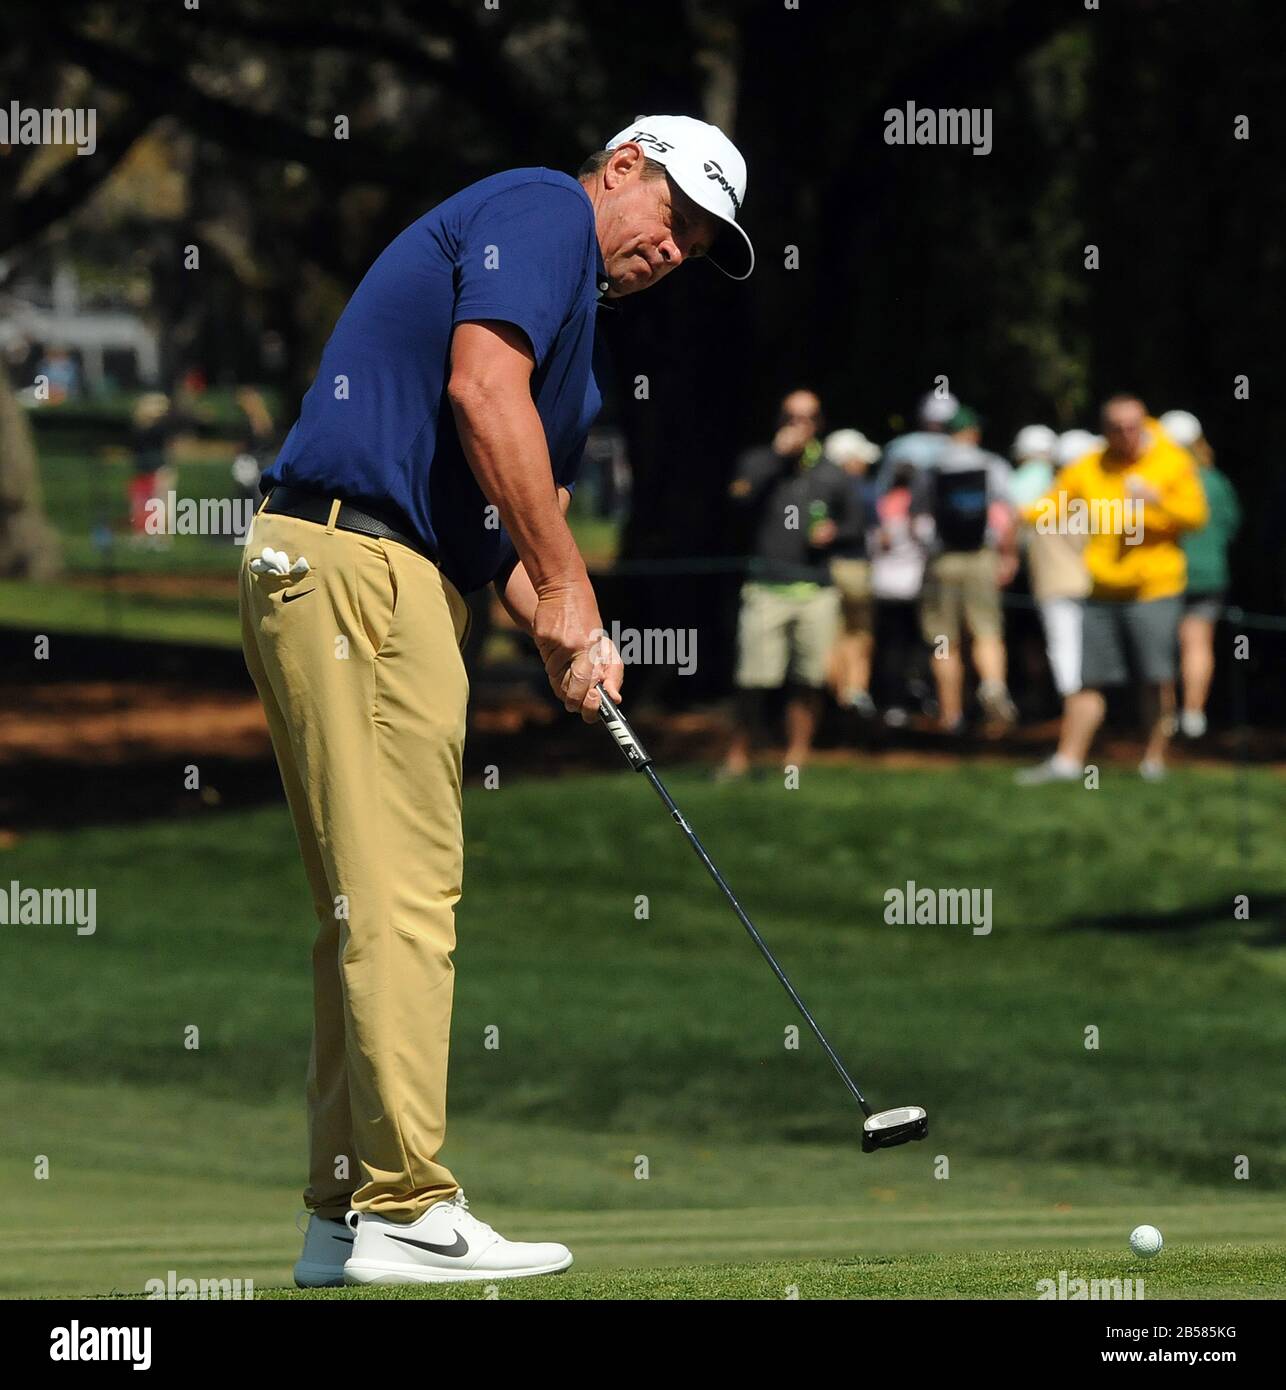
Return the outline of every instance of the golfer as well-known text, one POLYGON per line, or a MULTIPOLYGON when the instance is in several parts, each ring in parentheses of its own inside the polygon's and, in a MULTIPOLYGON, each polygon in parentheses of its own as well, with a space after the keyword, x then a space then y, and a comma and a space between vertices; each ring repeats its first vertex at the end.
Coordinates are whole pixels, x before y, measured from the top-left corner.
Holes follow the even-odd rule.
POLYGON ((587 721, 596 720, 598 681, 618 699, 623 664, 602 633, 595 593, 564 517, 588 432, 601 402, 590 368, 597 303, 645 289, 721 241, 716 265, 739 280, 753 270, 753 248, 736 221, 747 186, 744 159, 718 128, 685 116, 640 117, 586 162, 577 179, 541 167, 509 170, 469 186, 412 223, 375 261, 340 317, 279 457, 267 471, 239 582, 245 659, 264 705, 320 928, 313 951, 315 1024, 307 1087, 310 1147, 309 1223, 295 1278, 300 1287, 515 1277, 565 1270, 573 1258, 564 1245, 509 1242, 471 1214, 456 1177, 436 1159, 445 1137, 455 913, 462 882, 461 768, 468 686, 460 653, 469 621, 463 595, 492 583, 513 619, 534 638, 556 697, 587 721))

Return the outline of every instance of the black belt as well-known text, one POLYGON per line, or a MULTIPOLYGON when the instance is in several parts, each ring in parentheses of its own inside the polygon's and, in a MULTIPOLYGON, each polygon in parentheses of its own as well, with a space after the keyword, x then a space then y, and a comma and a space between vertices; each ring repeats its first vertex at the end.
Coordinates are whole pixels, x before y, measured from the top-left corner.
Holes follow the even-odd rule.
MULTIPOLYGON (((335 523, 338 529, 382 540, 390 540, 413 550, 436 564, 438 559, 437 554, 422 542, 385 520, 369 507, 362 507, 347 501, 341 501, 335 523)), ((277 485, 273 487, 261 510, 266 513, 284 515, 328 526, 334 498, 325 494, 295 487, 277 485)))

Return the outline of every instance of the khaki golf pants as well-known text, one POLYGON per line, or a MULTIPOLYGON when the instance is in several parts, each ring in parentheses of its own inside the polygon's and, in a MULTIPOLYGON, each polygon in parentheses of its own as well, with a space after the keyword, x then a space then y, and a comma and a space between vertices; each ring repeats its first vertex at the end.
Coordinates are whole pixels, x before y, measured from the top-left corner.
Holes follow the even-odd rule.
POLYGON ((461 768, 468 686, 460 651, 470 621, 464 600, 433 563, 408 548, 294 518, 260 512, 250 530, 240 574, 241 626, 247 666, 262 698, 319 925, 313 952, 314 1032, 307 1084, 311 1176, 304 1203, 322 1217, 340 1217, 351 1208, 409 1222, 459 1185, 436 1158, 444 1139, 448 1054, 453 988, 454 910, 462 880, 461 768), (312 566, 301 578, 255 575, 249 565, 268 545, 312 566))

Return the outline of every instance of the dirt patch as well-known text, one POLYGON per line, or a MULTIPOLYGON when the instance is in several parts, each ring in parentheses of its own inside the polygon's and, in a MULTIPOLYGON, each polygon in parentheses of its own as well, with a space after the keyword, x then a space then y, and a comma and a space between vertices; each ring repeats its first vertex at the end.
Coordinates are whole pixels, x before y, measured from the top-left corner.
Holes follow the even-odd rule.
MULTIPOLYGON (((185 754, 247 759, 272 757, 264 711, 254 691, 205 690, 178 683, 131 681, 88 681, 37 686, 0 686, 0 765, 39 759, 120 763, 185 754)), ((554 774, 565 768, 599 765, 609 744, 547 700, 520 689, 486 693, 471 705, 467 760, 476 766, 503 747, 508 765, 531 773, 554 774)), ((942 767, 968 761, 1005 762, 1043 757, 1057 737, 1057 722, 1030 725, 1000 734, 947 739, 921 720, 893 733, 877 727, 848 738, 834 728, 813 757, 819 765, 839 766, 873 762, 893 768, 942 767)), ((632 716, 640 735, 659 763, 714 762, 722 757, 732 730, 727 710, 713 707, 672 713, 642 710, 632 716)), ((1176 765, 1220 765, 1242 755, 1236 735, 1227 734, 1195 750, 1177 745, 1173 755, 1176 765)), ((1248 736, 1246 754, 1257 763, 1280 762, 1286 754, 1280 738, 1259 730, 1248 736)), ((1128 761, 1141 755, 1140 743, 1121 732, 1104 737, 1096 752, 1105 761, 1128 761)), ((766 769, 780 766, 781 748, 766 746, 758 750, 755 762, 766 769)))
MULTIPOLYGON (((171 681, 122 680, 0 685, 0 851, 26 831, 194 814, 213 807, 253 806, 282 799, 263 710, 252 688, 218 689, 171 681), (200 765, 200 790, 188 789, 184 770, 189 762, 200 765)), ((466 780, 474 786, 489 763, 505 767, 506 775, 547 778, 584 771, 623 772, 623 763, 612 741, 525 686, 476 682, 465 759, 466 780)), ((1056 724, 1034 725, 994 739, 949 739, 919 726, 858 734, 840 724, 831 723, 814 760, 820 766, 939 770, 968 762, 1013 766, 1046 756, 1057 733, 1056 724)), ((640 736, 661 770, 720 762, 732 731, 727 705, 679 712, 639 708, 630 713, 640 736)), ((1226 766, 1242 757, 1286 774, 1281 735, 1255 731, 1243 741, 1226 734, 1195 751, 1176 749, 1176 765, 1226 766)), ((1101 741, 1097 758, 1127 766, 1141 754, 1139 744, 1115 733, 1101 741)), ((779 747, 763 747, 754 760, 758 777, 781 777, 783 754, 779 747)))
POLYGON ((87 682, 46 688, 0 688, 0 765, 43 760, 121 764, 143 759, 204 755, 240 758, 267 758, 271 752, 263 710, 256 695, 137 683, 87 682))

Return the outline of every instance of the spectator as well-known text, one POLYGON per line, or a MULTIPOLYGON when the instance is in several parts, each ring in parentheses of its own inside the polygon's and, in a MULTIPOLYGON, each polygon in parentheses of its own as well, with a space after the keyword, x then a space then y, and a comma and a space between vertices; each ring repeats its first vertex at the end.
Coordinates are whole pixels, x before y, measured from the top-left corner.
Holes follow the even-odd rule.
POLYGON ((836 542, 850 540, 861 519, 854 512, 849 475, 825 457, 818 435, 822 419, 819 399, 812 391, 796 390, 785 398, 773 442, 743 454, 729 495, 750 514, 754 527, 752 575, 742 587, 738 635, 738 722, 720 777, 738 777, 748 771, 751 736, 760 719, 763 692, 794 682, 786 703, 787 764, 802 766, 808 759, 820 717, 828 660, 838 629, 838 597, 829 577, 829 556, 836 542))
MULTIPOLYGON (((1063 701, 1081 689, 1082 604, 1091 586, 1084 559, 1085 535, 1050 529, 1040 531, 1029 527, 1024 534, 1029 583, 1043 623, 1049 664, 1056 691, 1063 701)), ((1052 429, 1035 424, 1018 432, 1012 451, 1015 468, 1013 493, 1016 506, 1025 507, 1048 493, 1053 483, 1055 462, 1069 464, 1068 449, 1083 453, 1080 439, 1071 439, 1065 446, 1052 429)))
POLYGON ((960 410, 960 403, 954 395, 929 393, 922 397, 917 407, 917 429, 894 439, 884 450, 875 490, 880 496, 891 486, 894 473, 901 465, 908 464, 917 469, 933 465, 948 440, 948 426, 960 410))
POLYGON ((841 707, 868 719, 876 713, 870 692, 872 655, 874 643, 874 606, 867 536, 872 516, 867 500, 867 468, 880 456, 880 449, 855 429, 833 431, 824 442, 824 455, 849 476, 854 523, 844 538, 837 539, 831 550, 831 576, 840 598, 841 631, 833 652, 836 698, 841 707))
POLYGON ((888 488, 876 501, 876 528, 871 537, 871 584, 876 603, 876 649, 880 653, 876 684, 886 723, 897 728, 907 723, 907 705, 927 706, 929 694, 917 616, 925 565, 925 550, 913 533, 911 512, 914 465, 904 462, 894 471, 888 488))
POLYGON ((1059 438, 1055 431, 1044 425, 1029 425, 1020 430, 1015 438, 1011 451, 1014 469, 1010 479, 1010 500, 1015 507, 1024 507, 1047 493, 1053 481, 1059 438))
POLYGON ((1172 442, 1136 396, 1118 394, 1102 407, 1106 443, 1060 470, 1051 493, 1026 511, 1040 530, 1052 525, 1071 528, 1076 513, 1088 530, 1085 557, 1092 588, 1083 614, 1082 688, 1067 698, 1058 748, 1052 759, 1017 775, 1021 785, 1082 778, 1086 756, 1105 715, 1104 689, 1128 681, 1127 653, 1132 656, 1142 685, 1147 742, 1139 773, 1148 781, 1162 778, 1172 718, 1176 638, 1187 568, 1178 537, 1206 523, 1207 509, 1193 460, 1172 442))
POLYGON ((1060 468, 1097 449, 1102 449, 1106 443, 1105 437, 1080 428, 1073 428, 1064 432, 1059 436, 1055 459, 1060 468))
POLYGON ((48 384, 48 404, 56 404, 78 397, 81 392, 81 374, 79 364, 67 350, 59 345, 47 349, 36 369, 36 375, 46 377, 48 384))
POLYGON ((1205 735, 1207 724, 1205 709, 1214 672, 1214 641, 1216 625, 1223 613, 1229 581, 1227 551, 1242 522, 1241 511, 1234 488, 1228 478, 1215 467, 1212 450, 1196 417, 1185 411, 1171 411, 1162 416, 1159 422, 1168 435, 1195 458, 1210 517, 1205 526, 1185 534, 1181 542, 1187 562, 1187 585, 1179 628, 1180 666, 1183 696, 1178 728, 1186 738, 1197 739, 1205 735))
POLYGON ((939 721, 943 729, 954 734, 963 728, 964 661, 960 652, 964 628, 970 634, 973 662, 979 678, 978 699, 990 721, 1009 724, 1017 717, 1006 683, 1006 662, 999 588, 1013 577, 1017 567, 1012 510, 1008 501, 1011 469, 1006 461, 982 449, 979 419, 969 408, 961 408, 950 424, 950 438, 931 465, 918 469, 913 487, 914 524, 930 551, 920 608, 923 640, 934 650, 933 671, 938 691, 939 721))
POLYGON ((170 398, 161 392, 146 392, 136 400, 131 421, 131 441, 133 456, 133 474, 129 484, 130 524, 133 540, 162 547, 168 546, 173 532, 173 519, 170 495, 176 485, 177 473, 168 458, 170 442, 183 426, 172 411, 170 398))

